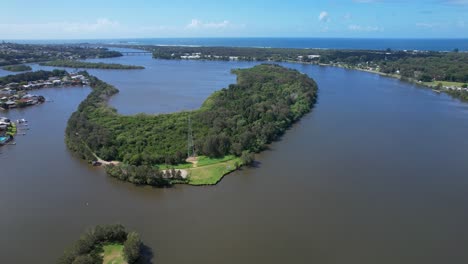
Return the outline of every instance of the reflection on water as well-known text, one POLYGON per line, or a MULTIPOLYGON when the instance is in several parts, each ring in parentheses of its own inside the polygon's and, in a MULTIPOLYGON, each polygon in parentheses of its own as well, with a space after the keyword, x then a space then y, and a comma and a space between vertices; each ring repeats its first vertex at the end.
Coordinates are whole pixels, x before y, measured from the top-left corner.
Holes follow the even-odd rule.
MULTIPOLYGON (((280 142, 272 144, 271 149, 258 156, 259 168, 241 170, 226 177, 219 185, 212 187, 178 186, 172 189, 138 187, 106 177, 101 169, 91 167, 71 155, 64 145, 64 131, 67 119, 89 92, 89 87, 46 89, 37 91, 55 102, 5 113, 12 119, 27 118, 31 129, 15 145, 0 148, 0 256, 4 263, 53 263, 67 245, 73 242, 85 228, 96 224, 120 222, 142 234, 143 241, 154 249, 156 263, 389 263, 464 263, 468 261, 466 246, 468 235, 467 187, 468 127, 466 105, 443 95, 395 80, 367 73, 336 68, 294 64, 284 64, 314 77, 320 86, 319 99, 315 109, 289 130, 280 142)), ((229 69, 250 66, 255 63, 234 62, 162 61, 143 56, 131 56, 104 60, 146 66, 145 70, 128 71, 88 70, 122 90, 110 103, 123 114, 168 112, 197 108, 209 94, 235 81, 229 69)))

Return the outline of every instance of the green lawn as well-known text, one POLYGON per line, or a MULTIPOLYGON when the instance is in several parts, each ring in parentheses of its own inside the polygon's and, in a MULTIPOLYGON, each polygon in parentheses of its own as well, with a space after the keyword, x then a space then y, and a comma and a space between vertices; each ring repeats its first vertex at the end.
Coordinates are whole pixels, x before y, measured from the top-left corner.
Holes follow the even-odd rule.
POLYGON ((221 180, 223 176, 235 170, 236 170, 236 161, 240 167, 242 164, 241 159, 233 155, 228 155, 221 158, 210 158, 206 156, 198 156, 196 163, 186 163, 175 165, 158 165, 159 169, 165 170, 173 168, 178 169, 184 169, 188 171, 188 184, 193 185, 212 185, 217 183, 221 180))
POLYGON ((211 158, 204 156, 199 156, 198 158, 197 167, 200 167, 215 164, 228 161, 235 159, 236 159, 236 156, 232 155, 228 155, 221 158, 211 158))
POLYGON ((465 83, 456 82, 440 81, 435 81, 431 82, 422 82, 426 85, 431 86, 436 86, 440 83, 444 86, 453 86, 460 87, 465 83))
POLYGON ((123 255, 123 250, 124 246, 121 244, 109 244, 103 246, 103 264, 125 264, 127 263, 124 258, 123 255))
POLYGON ((222 159, 203 159, 202 161, 203 166, 200 166, 189 169, 189 184, 194 185, 212 185, 217 183, 221 180, 223 176, 237 169, 235 165, 236 161, 241 166, 241 162, 240 158, 227 156, 222 159), (228 161, 222 161, 226 159, 228 161))

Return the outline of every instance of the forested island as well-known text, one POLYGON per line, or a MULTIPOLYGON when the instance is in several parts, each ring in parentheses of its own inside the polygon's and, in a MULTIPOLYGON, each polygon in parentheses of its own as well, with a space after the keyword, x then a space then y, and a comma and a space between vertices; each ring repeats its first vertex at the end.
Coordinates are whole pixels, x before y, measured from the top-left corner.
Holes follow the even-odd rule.
POLYGON ((468 52, 459 52, 456 48, 452 51, 448 52, 409 50, 350 50, 316 49, 272 48, 226 47, 203 47, 169 46, 128 45, 124 47, 143 49, 153 52, 153 57, 159 59, 218 60, 270 61, 279 62, 292 62, 335 66, 372 72, 429 87, 437 91, 442 91, 462 100, 468 100, 468 52))
POLYGON ((40 65, 44 66, 61 67, 80 68, 103 69, 120 69, 124 70, 137 69, 144 69, 144 67, 142 66, 128 65, 113 63, 109 63, 97 62, 99 63, 81 61, 73 60, 55 60, 53 61, 52 61, 40 63, 40 65))
POLYGON ((137 263, 149 263, 149 260, 144 259, 143 252, 144 246, 138 234, 134 232, 128 232, 125 227, 119 224, 115 224, 111 225, 99 225, 89 230, 70 248, 64 252, 57 262, 59 264, 74 264, 78 263, 83 264, 120 263, 126 263, 130 264, 137 263))
POLYGON ((20 65, 10 65, 2 67, 2 69, 7 71, 16 72, 29 71, 33 69, 30 66, 22 64, 18 64, 20 65))
POLYGON ((278 138, 296 121, 311 110, 317 96, 317 85, 312 79, 298 71, 271 64, 263 64, 247 69, 232 70, 237 76, 237 83, 214 93, 205 101, 199 110, 155 115, 140 114, 131 116, 119 115, 116 110, 107 105, 107 100, 118 91, 115 87, 85 73, 92 89, 91 93, 79 106, 69 119, 66 131, 66 142, 68 147, 82 158, 89 161, 120 161, 107 165, 108 175, 133 183, 157 186, 170 186, 175 183, 204 184, 215 184, 226 174, 253 161, 253 154, 264 150, 267 145, 278 138))

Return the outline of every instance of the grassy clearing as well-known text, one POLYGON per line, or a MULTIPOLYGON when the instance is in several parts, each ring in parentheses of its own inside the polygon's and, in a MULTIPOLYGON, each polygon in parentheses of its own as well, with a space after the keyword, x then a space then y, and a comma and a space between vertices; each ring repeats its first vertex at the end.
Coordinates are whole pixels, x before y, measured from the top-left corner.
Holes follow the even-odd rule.
MULTIPOLYGON (((175 169, 183 169, 188 171, 188 180, 189 178, 188 184, 193 185, 213 185, 217 183, 222 179, 224 175, 236 170, 236 164, 241 167, 242 163, 240 158, 233 155, 228 155, 221 158, 210 158, 206 156, 198 156, 195 163, 186 163, 175 165, 158 165, 159 169, 165 170, 174 168, 175 169)), ((182 183, 186 183, 188 182, 179 182, 182 183)))
POLYGON ((207 159, 203 161, 203 164, 210 164, 196 167, 189 169, 189 184, 194 185, 212 185, 218 183, 222 179, 224 175, 236 170, 236 161, 240 167, 241 163, 241 159, 233 156, 227 156, 222 159, 207 159), (222 161, 226 158, 227 160, 222 161))
POLYGON ((464 83, 456 82, 440 81, 434 81, 430 82, 424 82, 422 83, 428 86, 436 86, 440 83, 444 86, 450 86, 463 87, 461 86, 465 84, 464 83))
POLYGON ((206 156, 199 156, 198 158, 197 167, 200 167, 215 164, 228 161, 235 159, 236 159, 236 156, 232 155, 228 155, 221 158, 210 158, 206 156))
POLYGON ((171 168, 178 169, 186 169, 194 167, 192 163, 182 163, 184 164, 172 165, 168 165, 164 164, 158 165, 158 168, 162 170, 173 169, 171 168))
POLYGON ((103 246, 103 264, 127 264, 127 263, 124 258, 123 254, 123 250, 124 246, 121 244, 109 244, 103 246))

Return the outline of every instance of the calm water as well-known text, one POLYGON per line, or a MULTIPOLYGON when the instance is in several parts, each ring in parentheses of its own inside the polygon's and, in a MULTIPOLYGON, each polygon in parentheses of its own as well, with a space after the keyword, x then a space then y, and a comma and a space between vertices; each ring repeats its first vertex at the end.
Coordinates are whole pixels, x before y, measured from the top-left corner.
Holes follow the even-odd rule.
MULTIPOLYGON (((468 217, 468 162, 468 106, 446 96, 395 80, 367 73, 336 68, 293 64, 286 64, 314 77, 320 86, 319 100, 316 107, 266 152, 258 156, 259 167, 240 171, 227 176, 219 185, 212 187, 178 186, 172 189, 158 189, 138 187, 109 178, 98 168, 93 168, 76 159, 67 151, 63 141, 66 121, 90 88, 43 89, 37 92, 55 101, 35 107, 7 112, 7 116, 31 120, 26 136, 18 136, 17 145, 0 147, 0 257, 2 263, 53 263, 67 245, 75 241, 85 228, 98 224, 119 222, 140 233, 144 241, 155 250, 154 262, 159 264, 214 263, 255 263, 259 264, 310 263, 408 264, 421 263, 468 263, 468 217)), ((117 86, 122 91, 111 102, 122 113, 167 112, 198 107, 210 93, 234 81, 235 77, 229 74, 230 68, 247 67, 253 63, 166 61, 134 56, 106 60, 142 65, 148 69, 137 71, 91 70, 93 74, 117 86)))
POLYGON ((132 44, 155 45, 179 45, 202 46, 223 46, 246 47, 264 47, 287 48, 314 48, 337 49, 366 49, 381 50, 389 48, 396 50, 422 50, 445 51, 451 51, 456 48, 462 51, 468 51, 468 38, 452 39, 389 39, 383 38, 379 39, 359 38, 141 38, 139 39, 106 39, 60 40, 17 40, 13 42, 41 44, 60 43, 94 43, 117 44, 132 44))

